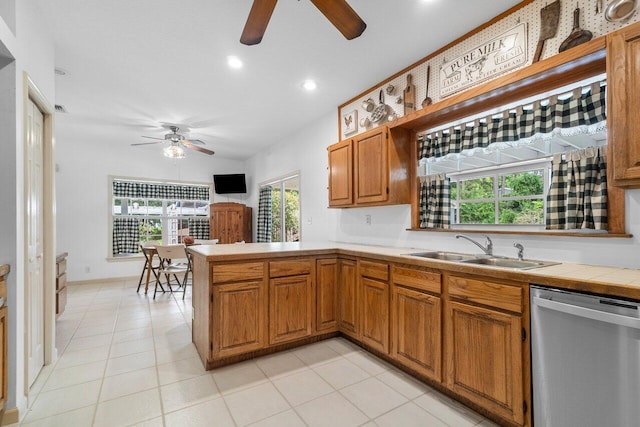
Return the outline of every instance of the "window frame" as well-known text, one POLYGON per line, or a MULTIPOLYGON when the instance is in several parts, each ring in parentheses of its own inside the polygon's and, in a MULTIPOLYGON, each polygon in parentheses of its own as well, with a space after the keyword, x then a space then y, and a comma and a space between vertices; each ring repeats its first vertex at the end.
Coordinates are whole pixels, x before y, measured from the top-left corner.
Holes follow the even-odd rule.
MULTIPOLYGON (((108 197, 107 210, 108 232, 107 239, 108 243, 107 252, 107 261, 118 261, 142 258, 142 253, 113 255, 113 221, 115 217, 123 217, 136 218, 142 220, 147 220, 160 219, 162 223, 162 238, 163 244, 172 244, 167 242, 170 240, 169 231, 170 226, 169 220, 176 219, 182 221, 193 217, 198 218, 209 218, 209 207, 213 193, 213 183, 192 181, 183 181, 116 176, 110 175, 108 178, 108 197), (113 182, 118 180, 125 181, 135 181, 153 184, 194 185, 209 186, 209 200, 184 200, 145 198, 115 197, 113 193, 113 182), (149 215, 148 211, 143 215, 134 215, 132 214, 118 215, 114 213, 114 201, 117 199, 122 200, 127 202, 132 200, 145 200, 146 202, 156 200, 162 202, 162 214, 158 215, 149 215), (205 202, 206 206, 206 214, 202 215, 179 215, 173 216, 167 213, 171 201, 205 202)), ((128 202, 125 206, 129 206, 128 202)))
POLYGON ((493 229, 514 230, 545 231, 547 196, 550 186, 552 156, 542 158, 466 171, 447 174, 450 183, 470 180, 493 176, 493 198, 460 199, 459 186, 456 192, 456 199, 451 198, 450 217, 450 229, 475 229, 480 230, 489 228, 493 229), (499 223, 499 205, 501 201, 520 200, 536 200, 543 199, 543 222, 539 224, 505 224, 499 223), (500 195, 499 180, 500 176, 535 170, 543 169, 543 191, 541 195, 506 197, 500 195), (459 223, 460 211, 459 207, 461 203, 474 203, 485 202, 494 204, 494 223, 459 223))

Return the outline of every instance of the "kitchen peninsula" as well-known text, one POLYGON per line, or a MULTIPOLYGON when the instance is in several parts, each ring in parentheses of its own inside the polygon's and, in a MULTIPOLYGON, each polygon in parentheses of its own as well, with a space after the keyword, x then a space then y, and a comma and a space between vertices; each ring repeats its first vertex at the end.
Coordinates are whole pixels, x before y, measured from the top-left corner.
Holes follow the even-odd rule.
POLYGON ((640 300, 640 270, 569 264, 562 264, 527 270, 508 269, 412 256, 416 249, 371 246, 326 242, 196 246, 189 248, 193 258, 193 341, 207 369, 316 341, 341 334, 371 352, 491 417, 516 425, 530 425, 530 391, 529 284, 533 283, 640 300))

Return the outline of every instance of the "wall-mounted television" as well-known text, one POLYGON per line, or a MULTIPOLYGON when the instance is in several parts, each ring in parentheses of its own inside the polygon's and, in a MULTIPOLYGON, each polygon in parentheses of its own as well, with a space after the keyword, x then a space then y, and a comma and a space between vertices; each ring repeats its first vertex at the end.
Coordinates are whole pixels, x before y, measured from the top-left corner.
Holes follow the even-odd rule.
POLYGON ((235 194, 246 193, 246 185, 245 174, 220 174, 216 175, 213 175, 215 193, 220 194, 235 194))

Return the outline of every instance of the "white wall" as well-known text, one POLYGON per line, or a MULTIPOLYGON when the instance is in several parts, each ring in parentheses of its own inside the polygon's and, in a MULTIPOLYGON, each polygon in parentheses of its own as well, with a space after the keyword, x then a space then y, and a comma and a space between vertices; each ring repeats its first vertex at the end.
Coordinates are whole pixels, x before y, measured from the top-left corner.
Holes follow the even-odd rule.
MULTIPOLYGON (((142 147, 130 147, 129 143, 138 141, 121 137, 118 129, 105 128, 100 139, 86 137, 86 127, 78 123, 83 120, 70 115, 57 115, 56 139, 58 171, 56 175, 57 207, 57 252, 68 252, 68 281, 80 281, 105 278, 135 276, 140 274, 143 263, 141 259, 122 261, 108 261, 109 236, 108 231, 109 194, 108 175, 138 178, 204 182, 211 183, 213 173, 244 173, 244 162, 190 152, 186 158, 179 160, 172 160, 162 156, 160 146, 142 147)), ((213 194, 214 202, 240 200, 213 194)), ((91 135, 96 134, 94 125, 91 135)))
POLYGON ((4 230, 0 244, 0 263, 9 263, 12 269, 8 277, 8 346, 9 384, 7 408, 17 406, 22 415, 26 409, 24 367, 24 308, 25 302, 24 287, 24 160, 23 115, 24 107, 23 72, 27 72, 46 100, 53 105, 54 97, 54 47, 45 22, 32 1, 5 1, 2 6, 2 18, 0 22, 0 58, 0 87, 1 100, 0 105, 0 123, 2 130, 0 137, 3 154, 0 164, 2 171, 2 195, 0 199, 0 221, 4 230), (16 60, 6 65, 8 56, 16 60))
MULTIPOLYGON (((407 231, 411 224, 410 205, 344 209, 328 209, 327 178, 327 147, 336 141, 337 135, 336 112, 331 112, 303 131, 290 136, 268 150, 253 157, 247 162, 247 166, 258 182, 298 169, 302 172, 302 237, 305 241, 322 240, 416 248, 449 250, 475 253, 479 250, 469 242, 455 239, 454 233, 446 233, 407 231), (365 224, 365 215, 371 215, 371 225, 365 224), (313 224, 307 224, 307 218, 313 218, 313 224)), ((513 242, 520 242, 524 245, 526 258, 634 268, 640 268, 640 190, 626 191, 626 213, 627 233, 635 234, 633 238, 592 238, 576 237, 492 235, 495 253, 499 255, 516 256, 513 242)), ((256 187, 249 200, 257 206, 256 187)), ((476 235, 482 241, 482 235, 476 235)))

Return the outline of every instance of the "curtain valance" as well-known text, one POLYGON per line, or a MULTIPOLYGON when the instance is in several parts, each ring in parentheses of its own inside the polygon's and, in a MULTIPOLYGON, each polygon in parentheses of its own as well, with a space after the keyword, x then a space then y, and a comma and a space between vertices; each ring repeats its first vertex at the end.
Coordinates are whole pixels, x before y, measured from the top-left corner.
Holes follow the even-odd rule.
POLYGON ((142 198, 176 200, 192 200, 209 201, 209 186, 199 185, 151 183, 136 181, 113 180, 113 196, 116 197, 142 198))
POLYGON ((485 148, 494 143, 516 141, 520 139, 529 138, 537 134, 547 134, 558 128, 568 128, 598 123, 606 120, 606 86, 599 81, 584 88, 576 88, 568 98, 561 99, 556 95, 545 101, 539 100, 527 106, 519 106, 488 117, 484 119, 477 119, 471 124, 462 124, 441 131, 424 134, 418 137, 418 158, 442 157, 452 153, 459 153, 464 150, 479 148, 485 148))

